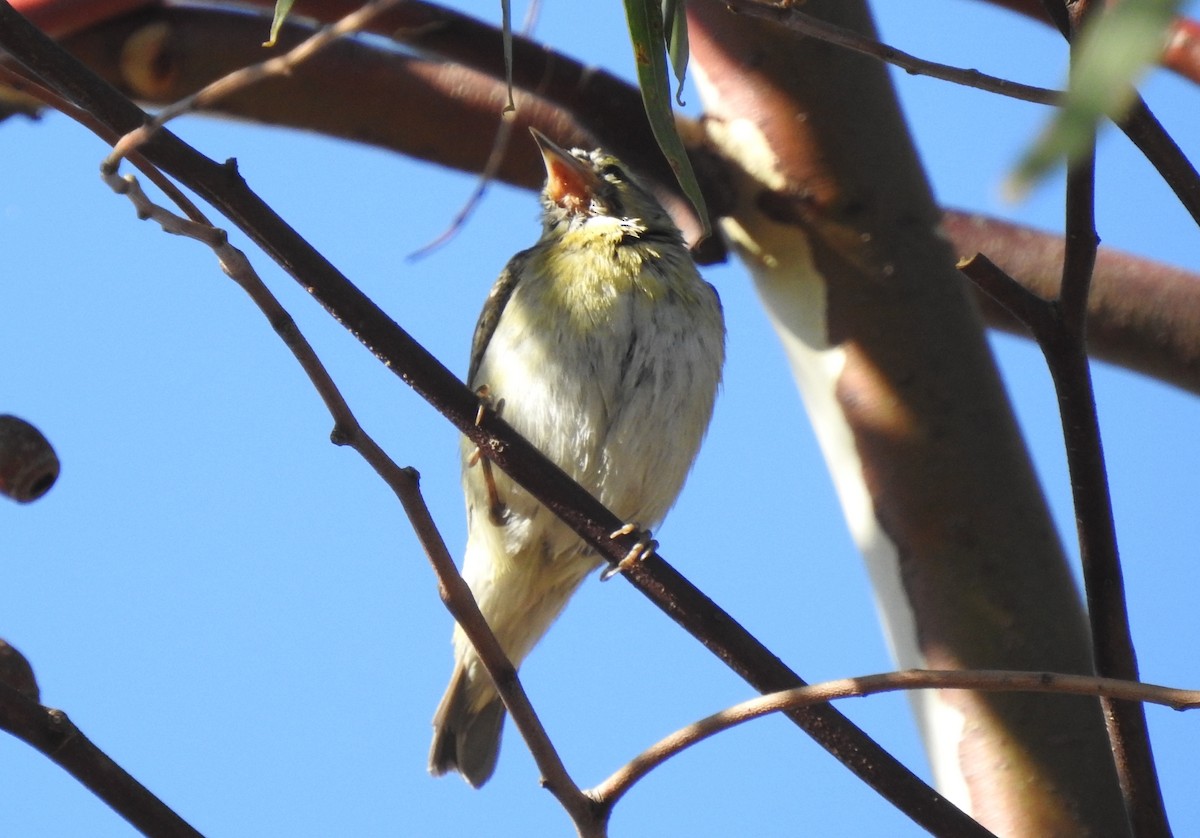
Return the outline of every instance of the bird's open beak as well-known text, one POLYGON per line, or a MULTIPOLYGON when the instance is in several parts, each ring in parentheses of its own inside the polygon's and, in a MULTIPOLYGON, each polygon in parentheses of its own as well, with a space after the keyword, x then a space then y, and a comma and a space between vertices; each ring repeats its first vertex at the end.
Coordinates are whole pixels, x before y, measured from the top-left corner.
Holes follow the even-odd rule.
POLYGON ((547 182, 544 194, 551 200, 568 210, 579 211, 587 209, 600 182, 593 169, 566 150, 554 143, 534 127, 530 130, 542 153, 547 175, 547 182))

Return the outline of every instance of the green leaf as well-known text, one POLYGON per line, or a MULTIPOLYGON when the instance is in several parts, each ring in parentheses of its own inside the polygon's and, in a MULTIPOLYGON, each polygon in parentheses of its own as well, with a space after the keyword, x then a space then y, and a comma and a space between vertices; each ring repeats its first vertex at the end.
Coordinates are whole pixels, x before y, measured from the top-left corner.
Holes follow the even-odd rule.
POLYGON ((624 0, 628 24, 633 45, 638 78, 647 115, 656 140, 671 166, 684 193, 696 208, 706 236, 711 230, 706 208, 697 180, 676 127, 671 106, 671 88, 667 66, 663 15, 659 0, 624 0))
POLYGON ((1064 161, 1071 164, 1089 149, 1101 118, 1120 120, 1135 99, 1135 84, 1160 57, 1166 42, 1168 28, 1183 0, 1123 0, 1095 16, 1081 33, 1079 43, 1073 54, 1068 90, 1064 101, 1046 129, 1026 152, 1010 179, 1007 190, 1015 195, 1023 195, 1064 161))
POLYGON ((268 40, 262 44, 265 47, 273 47, 276 43, 278 33, 286 19, 293 5, 294 0, 276 0, 276 3, 268 40))
POLYGON ((675 100, 679 106, 685 105, 682 95, 689 55, 689 47, 686 14, 683 7, 685 0, 662 0, 662 14, 667 41, 668 56, 677 81, 675 100))
POLYGON ((503 47, 508 100, 503 110, 505 114, 516 110, 513 99, 513 75, 512 70, 513 64, 512 47, 511 0, 501 0, 503 47))

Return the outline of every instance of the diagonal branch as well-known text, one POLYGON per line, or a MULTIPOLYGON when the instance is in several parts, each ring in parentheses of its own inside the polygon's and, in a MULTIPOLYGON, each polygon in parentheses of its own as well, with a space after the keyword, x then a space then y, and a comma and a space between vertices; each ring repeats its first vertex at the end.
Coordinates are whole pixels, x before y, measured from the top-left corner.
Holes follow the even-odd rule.
MULTIPOLYGON (((1200 28, 1195 20, 1178 16, 1169 29, 1167 43, 1160 62, 1163 66, 1193 82, 1200 83, 1200 28)), ((1066 9, 1062 3, 1047 3, 1042 0, 986 0, 993 5, 1003 7, 1055 27, 1065 34, 1069 31, 1070 25, 1066 9)))
MULTIPOLYGON (((1126 367, 1200 394, 1200 276, 1173 266, 1103 247, 1099 251, 1088 297, 1087 349, 1090 356, 1126 367)), ((947 210, 942 219, 942 229, 951 241, 957 256, 965 258, 978 253, 988 253, 1009 276, 1041 300, 1054 298, 1060 286, 1065 247, 1063 237, 975 213, 947 210)), ((1009 314, 987 294, 977 294, 987 325, 1028 337, 1026 322, 1009 314)))
POLYGON ((200 838, 201 834, 129 774, 99 748, 62 711, 40 705, 31 668, 23 656, 7 643, 0 641, 0 728, 39 751, 65 770, 143 834, 200 838))
POLYGON ((336 22, 323 27, 284 54, 242 68, 221 77, 195 92, 162 109, 146 124, 122 137, 105 163, 106 168, 115 169, 120 160, 168 122, 187 113, 210 108, 222 100, 259 82, 275 77, 282 77, 340 39, 364 29, 375 19, 395 6, 401 0, 372 0, 336 22))
POLYGON ((1046 105, 1057 105, 1064 92, 1025 84, 993 76, 973 69, 961 68, 922 59, 848 29, 818 19, 800 10, 790 3, 777 3, 770 0, 728 0, 729 7, 738 13, 767 20, 807 36, 875 58, 904 70, 912 75, 922 75, 1016 99, 1046 105))
POLYGON ((1196 223, 1200 226, 1200 175, 1190 160, 1153 114, 1142 97, 1137 96, 1128 115, 1117 122, 1118 126, 1154 167, 1196 223))

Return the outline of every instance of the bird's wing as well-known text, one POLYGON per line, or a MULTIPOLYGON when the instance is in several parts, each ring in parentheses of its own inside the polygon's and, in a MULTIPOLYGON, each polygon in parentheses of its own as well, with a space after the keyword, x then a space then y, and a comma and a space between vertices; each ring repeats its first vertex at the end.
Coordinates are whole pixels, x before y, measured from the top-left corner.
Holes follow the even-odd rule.
POLYGON ((475 377, 487 348, 505 307, 508 302, 528 260, 528 251, 522 251, 514 256, 504 268, 491 290, 482 310, 474 332, 467 380, 468 386, 475 386, 475 377))

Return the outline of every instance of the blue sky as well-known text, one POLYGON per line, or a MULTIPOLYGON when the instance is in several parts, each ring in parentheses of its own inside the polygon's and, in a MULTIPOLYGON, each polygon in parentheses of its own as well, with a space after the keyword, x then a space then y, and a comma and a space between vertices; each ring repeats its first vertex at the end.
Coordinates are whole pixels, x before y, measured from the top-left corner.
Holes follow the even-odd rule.
MULTIPOLYGON (((0 412, 18 413, 49 435, 64 463, 59 485, 36 505, 0 504, 0 632, 32 661, 47 704, 65 709, 94 741, 208 835, 568 835, 571 831, 510 726, 495 779, 481 791, 424 772, 431 717, 450 670, 450 619, 437 599, 433 577, 393 497, 353 453, 328 444, 331 422, 306 379, 256 310, 202 247, 143 224, 95 176, 105 146, 68 120, 52 115, 35 124, 13 119, 0 128, 7 169, 0 205, 5 325, 0 331, 0 412)), ((679 504, 657 534, 664 555, 810 681, 890 669, 868 587, 785 363, 743 269, 730 264, 705 270, 723 296, 730 327, 727 378, 708 441, 679 504)), ((313 137, 191 117, 175 130, 215 160, 235 155, 250 185, 437 356, 462 374, 478 308, 504 261, 538 235, 532 194, 495 186, 460 236, 416 263, 406 257, 445 229, 475 180, 384 153, 313 137)), ((577 781, 593 785, 659 737, 752 692, 621 581, 587 584, 522 671, 528 691, 577 781)), ((1096 382, 1138 650, 1145 680, 1181 686, 1200 685, 1192 635, 1200 570, 1194 476, 1200 472, 1200 402, 1165 386, 1098 364, 1096 382)), ((613 835, 818 834, 910 836, 922 833, 784 721, 768 718, 712 739, 655 772, 617 807, 613 835)), ((1019 205, 1000 200, 1001 180, 1046 118, 1045 109, 898 73, 901 96, 939 200, 1055 230, 1061 226, 1061 184, 1050 183, 1019 205)), ((362 422, 398 462, 419 468, 426 497, 452 550, 465 541, 454 430, 315 306, 290 278, 238 239, 324 359, 362 422)), ((1066 58, 1057 34, 976 2, 877 3, 884 39, 914 54, 1047 86, 1060 85, 1066 58)), ((1112 130, 1101 141, 1098 216, 1104 242, 1200 271, 1197 228, 1129 144, 1112 130)), ((14 739, 0 740, 0 835, 131 835, 129 827, 55 766, 14 739)), ((1070 554, 1074 525, 1053 393, 1038 351, 1020 338, 995 337, 995 350, 1070 554)), ((1200 721, 1154 707, 1148 713, 1169 810, 1178 835, 1200 832, 1194 756, 1200 746, 1200 721)), ((615 5, 583 27, 572 4, 548 2, 536 35, 583 59, 630 76, 629 52, 615 5)), ((887 696, 843 703, 843 710, 923 775, 928 772, 903 697, 887 696)), ((1194 89, 1160 72, 1148 81, 1147 98, 1187 152, 1200 153, 1194 89)), ((499 4, 476 2, 462 8, 495 19, 499 4)))

